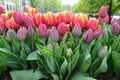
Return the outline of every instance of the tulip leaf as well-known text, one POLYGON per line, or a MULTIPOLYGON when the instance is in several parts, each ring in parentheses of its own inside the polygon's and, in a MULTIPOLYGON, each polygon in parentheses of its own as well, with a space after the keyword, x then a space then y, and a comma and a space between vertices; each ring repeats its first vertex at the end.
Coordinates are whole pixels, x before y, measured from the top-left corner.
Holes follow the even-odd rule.
POLYGON ((54 74, 52 74, 53 80, 60 80, 58 75, 54 74))
POLYGON ((30 60, 36 60, 37 58, 37 56, 38 50, 37 50, 33 52, 28 55, 26 60, 28 61, 28 60, 32 61, 30 60))
POLYGON ((112 53, 112 57, 114 69, 116 76, 116 77, 120 79, 120 53, 116 51, 113 51, 112 53))

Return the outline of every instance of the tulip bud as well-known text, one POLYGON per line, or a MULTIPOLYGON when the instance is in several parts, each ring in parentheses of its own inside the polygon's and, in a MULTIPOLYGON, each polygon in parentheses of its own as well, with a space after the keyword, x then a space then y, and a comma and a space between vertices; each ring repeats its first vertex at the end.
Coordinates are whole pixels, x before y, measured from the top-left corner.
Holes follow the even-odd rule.
POLYGON ((20 12, 15 11, 13 16, 14 18, 15 23, 17 23, 19 25, 23 25, 23 20, 22 16, 20 12))
POLYGON ((120 25, 118 23, 114 23, 111 28, 112 33, 116 35, 119 35, 120 33, 120 25))
POLYGON ((9 42, 14 36, 13 35, 13 32, 10 28, 7 32, 6 38, 9 42))
POLYGON ((47 47, 48 48, 52 50, 53 50, 53 46, 50 44, 48 44, 47 47))
POLYGON ((38 28, 38 32, 41 38, 42 37, 44 38, 47 37, 47 29, 46 25, 41 23, 38 28))
POLYGON ((82 35, 81 26, 79 24, 75 24, 74 29, 73 27, 72 34, 76 37, 80 37, 81 33, 82 35))
POLYGON ((58 27, 58 32, 60 36, 64 36, 64 34, 66 34, 68 30, 67 25, 63 22, 59 24, 58 27))
POLYGON ((3 6, 0 6, 0 14, 3 13, 4 13, 4 9, 3 6))
POLYGON ((72 56, 73 53, 71 48, 68 48, 66 51, 66 55, 68 58, 72 56))
POLYGON ((51 40, 55 42, 59 40, 59 35, 57 29, 54 27, 53 26, 50 30, 49 35, 51 39, 51 40))
POLYGON ((90 29, 86 31, 84 38, 85 42, 89 43, 90 42, 93 40, 93 31, 94 30, 90 29))
POLYGON ((35 25, 33 21, 30 17, 28 17, 28 16, 24 18, 24 20, 25 26, 30 27, 30 26, 34 27, 35 25))
POLYGON ((99 28, 100 29, 95 30, 93 35, 94 39, 97 39, 99 36, 104 34, 104 33, 103 29, 99 28))
POLYGON ((99 57, 103 58, 106 54, 108 50, 108 47, 106 46, 104 46, 99 50, 98 55, 99 57))
POLYGON ((107 10, 105 6, 102 6, 99 11, 99 17, 104 18, 107 16, 107 10))
POLYGON ((119 21, 115 18, 112 18, 111 23, 112 24, 117 22, 119 21))
POLYGON ((2 35, 2 27, 0 27, 0 35, 2 35))
POLYGON ((20 27, 17 33, 17 38, 22 41, 24 41, 27 35, 27 32, 25 27, 20 27))
POLYGON ((31 37, 33 37, 34 33, 34 30, 32 26, 28 27, 28 35, 31 37))

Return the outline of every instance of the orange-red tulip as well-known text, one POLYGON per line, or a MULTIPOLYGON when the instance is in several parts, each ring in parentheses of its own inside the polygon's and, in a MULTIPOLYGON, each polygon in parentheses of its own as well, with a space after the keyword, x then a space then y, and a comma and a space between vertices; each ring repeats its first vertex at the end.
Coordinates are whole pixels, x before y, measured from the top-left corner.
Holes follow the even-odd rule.
POLYGON ((38 13, 36 13, 33 18, 33 20, 36 26, 38 27, 39 24, 42 23, 42 14, 38 13))
POLYGON ((34 16, 37 12, 38 14, 38 10, 34 8, 30 7, 28 8, 26 8, 26 12, 31 15, 34 16))
POLYGON ((87 30, 88 29, 96 30, 98 27, 99 23, 98 19, 94 18, 90 18, 88 22, 87 30))
POLYGON ((6 26, 5 25, 5 21, 0 15, 0 27, 6 26))
POLYGON ((73 12, 67 10, 63 12, 65 13, 64 14, 66 19, 65 23, 67 24, 71 24, 70 23, 72 19, 73 14, 71 13, 73 12))

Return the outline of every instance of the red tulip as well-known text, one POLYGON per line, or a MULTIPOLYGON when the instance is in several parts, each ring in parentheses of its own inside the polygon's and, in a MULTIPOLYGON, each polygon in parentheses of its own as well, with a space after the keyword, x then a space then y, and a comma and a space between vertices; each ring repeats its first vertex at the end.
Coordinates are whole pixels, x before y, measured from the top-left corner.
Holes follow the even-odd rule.
POLYGON ((17 38, 22 41, 24 41, 27 35, 27 31, 25 27, 20 27, 17 33, 17 38))
POLYGON ((66 34, 68 30, 67 25, 63 22, 59 24, 58 27, 58 32, 61 37, 65 35, 63 34, 66 34))
POLYGON ((4 13, 4 9, 3 6, 0 6, 0 14, 3 13, 4 13))
POLYGON ((107 16, 107 8, 104 6, 102 6, 99 11, 99 17, 104 18, 107 16))
POLYGON ((72 34, 76 37, 80 37, 81 33, 82 35, 81 26, 79 24, 75 24, 74 29, 73 27, 72 34))
POLYGON ((46 25, 41 23, 40 25, 39 23, 38 32, 41 38, 42 37, 44 38, 47 37, 47 29, 46 25))
POLYGON ((71 24, 70 23, 72 19, 73 14, 71 13, 73 12, 67 10, 63 12, 65 13, 64 14, 66 19, 65 23, 67 24, 71 24))
POLYGON ((57 42, 59 39, 59 35, 57 29, 54 27, 53 26, 50 30, 49 35, 52 41, 57 42))
POLYGON ((120 27, 119 23, 113 23, 112 27, 111 28, 112 33, 116 35, 119 35, 120 33, 120 27))
POLYGON ((30 17, 28 17, 28 16, 24 18, 24 22, 25 26, 30 27, 30 26, 34 27, 35 25, 33 21, 30 17))
POLYGON ((13 35, 13 32, 10 28, 7 32, 6 38, 9 42, 14 36, 13 35))
POLYGON ((83 30, 84 27, 85 28, 86 28, 88 21, 88 16, 84 14, 80 13, 76 14, 75 14, 72 19, 72 26, 76 25, 74 24, 79 24, 83 30))
POLYGON ((85 42, 90 43, 93 39, 93 31, 94 30, 90 29, 86 31, 84 38, 85 42))
POLYGON ((36 26, 39 26, 40 23, 42 23, 42 14, 38 13, 36 13, 33 18, 33 20, 36 26))
POLYGON ((5 25, 5 21, 0 15, 0 27, 6 26, 5 25))
POLYGON ((20 12, 15 11, 13 16, 15 21, 15 23, 17 23, 19 25, 23 25, 23 18, 20 12))
POLYGON ((99 24, 99 23, 98 19, 94 18, 90 18, 88 22, 87 30, 88 29, 96 30, 99 24))
POLYGON ((103 29, 99 28, 96 30, 95 30, 93 35, 94 37, 94 39, 96 39, 100 36, 104 34, 104 33, 103 29))
POLYGON ((29 26, 28 29, 28 35, 31 37, 33 37, 34 33, 34 30, 32 26, 29 26))

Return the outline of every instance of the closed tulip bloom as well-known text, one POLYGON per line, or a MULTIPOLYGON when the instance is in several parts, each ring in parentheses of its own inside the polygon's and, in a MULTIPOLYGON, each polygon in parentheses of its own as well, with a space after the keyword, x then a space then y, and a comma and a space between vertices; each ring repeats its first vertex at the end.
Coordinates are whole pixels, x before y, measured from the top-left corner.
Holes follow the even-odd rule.
POLYGON ((28 17, 28 16, 24 18, 24 20, 25 26, 30 27, 30 26, 34 27, 35 25, 33 21, 30 17, 28 17))
POLYGON ((34 30, 32 26, 28 27, 28 35, 31 37, 33 37, 34 33, 34 30))
POLYGON ((0 6, 0 14, 3 13, 4 13, 4 9, 3 6, 0 6))
POLYGON ((42 14, 38 13, 36 13, 33 18, 33 20, 36 26, 39 26, 40 23, 42 23, 42 14))
POLYGON ((84 38, 85 42, 90 43, 93 39, 93 31, 94 30, 90 29, 86 31, 84 38))
POLYGON ((57 42, 59 39, 59 35, 57 29, 54 27, 53 26, 50 30, 49 35, 52 41, 57 42))
POLYGON ((10 28, 7 32, 6 38, 9 42, 14 36, 13 35, 13 32, 10 28))
POLYGON ((73 27, 72 34, 76 37, 80 37, 81 33, 82 35, 81 26, 79 24, 75 24, 74 29, 73 27))
POLYGON ((99 28, 96 30, 95 30, 93 35, 94 37, 94 39, 96 39, 100 36, 104 34, 104 33, 103 29, 99 28))
POLYGON ((107 16, 107 10, 106 6, 101 6, 100 10, 99 11, 99 17, 104 18, 107 16))
POLYGON ((20 12, 16 11, 15 11, 13 16, 15 21, 15 23, 17 23, 19 25, 23 25, 23 18, 20 12))
POLYGON ((99 57, 103 58, 106 54, 108 50, 108 47, 106 46, 104 46, 99 50, 98 55, 99 57))
POLYGON ((46 25, 41 23, 38 28, 38 32, 41 38, 42 37, 44 38, 47 37, 47 26, 46 25))
POLYGON ((98 19, 94 18, 90 18, 88 22, 87 29, 92 29, 93 31, 96 30, 99 24, 99 23, 98 19))
POLYGON ((117 22, 119 21, 115 18, 112 18, 111 23, 112 24, 117 22))
POLYGON ((17 38, 22 41, 24 41, 27 35, 27 31, 25 27, 20 27, 17 33, 17 38))
POLYGON ((66 55, 67 57, 71 57, 73 53, 71 48, 68 48, 66 51, 66 55))
POLYGON ((116 35, 119 35, 120 33, 120 27, 119 23, 114 23, 111 28, 112 33, 116 35))
POLYGON ((0 35, 2 35, 2 27, 0 25, 0 35))
POLYGON ((63 22, 58 25, 58 29, 57 29, 60 36, 64 36, 64 33, 65 35, 68 31, 68 28, 66 24, 63 22))

